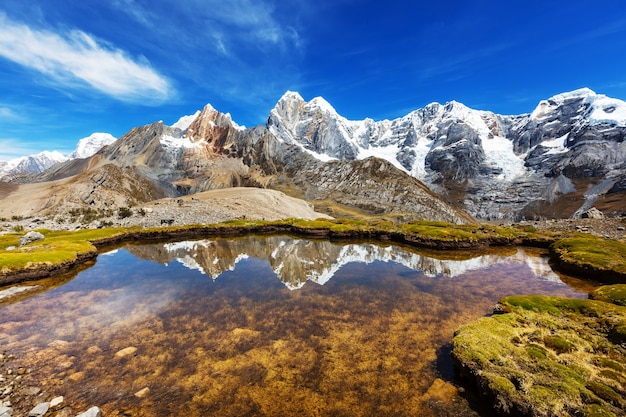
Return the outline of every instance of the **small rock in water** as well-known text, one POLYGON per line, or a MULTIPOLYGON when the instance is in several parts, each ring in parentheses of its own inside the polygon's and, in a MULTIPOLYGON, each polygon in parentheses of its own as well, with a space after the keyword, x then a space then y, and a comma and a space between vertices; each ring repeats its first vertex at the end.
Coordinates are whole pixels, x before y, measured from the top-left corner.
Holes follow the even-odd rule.
POLYGON ((88 410, 86 412, 82 413, 75 417, 101 417, 101 413, 100 409, 96 406, 95 406, 93 407, 92 407, 88 410))
POLYGON ((147 387, 144 388, 134 394, 135 397, 139 398, 143 398, 149 394, 150 389, 147 387))
POLYGON ((30 387, 25 391, 26 395, 33 396, 39 394, 41 391, 41 389, 37 387, 30 387))
POLYGON ((137 348, 133 346, 122 349, 115 354, 115 357, 121 358, 124 357, 134 354, 137 350, 137 348))
POLYGON ((0 417, 12 417, 13 415, 13 410, 11 407, 7 406, 0 406, 0 417))
POLYGON ((91 346, 87 349, 87 353, 91 354, 95 354, 102 353, 102 349, 97 346, 93 345, 95 346, 91 346))
POLYGON ((43 234, 39 232, 37 232, 31 231, 26 234, 20 238, 20 246, 23 246, 29 243, 31 243, 35 241, 41 240, 45 238, 43 234))
POLYGON ((64 397, 62 396, 58 396, 60 397, 56 397, 50 401, 50 408, 54 410, 55 409, 59 408, 63 403, 64 401, 64 397))
POLYGON ((49 409, 50 403, 48 402, 44 402, 46 403, 40 403, 31 410, 28 415, 30 417, 42 417, 46 414, 49 409))

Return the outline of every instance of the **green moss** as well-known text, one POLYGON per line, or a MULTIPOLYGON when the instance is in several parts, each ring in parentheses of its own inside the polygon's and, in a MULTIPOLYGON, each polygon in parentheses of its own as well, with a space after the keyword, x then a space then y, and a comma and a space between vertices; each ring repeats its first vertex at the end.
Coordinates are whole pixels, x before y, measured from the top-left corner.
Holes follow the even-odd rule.
MULTIPOLYGON (((43 229, 38 231, 44 234, 44 239, 0 254, 0 270, 6 272, 39 263, 54 264, 75 260, 79 254, 95 251, 95 246, 90 242, 123 233, 123 229, 91 229, 71 232, 67 231, 52 231, 43 229)), ((0 241, 0 247, 6 247, 12 245, 19 245, 19 239, 23 234, 4 235, 0 241)))
POLYGON ((543 340, 545 346, 554 350, 557 354, 568 353, 574 351, 574 346, 563 338, 559 336, 546 336, 543 340))
POLYGON ((562 261, 583 267, 592 267, 599 270, 614 271, 622 274, 626 274, 626 243, 619 241, 610 239, 606 239, 591 235, 579 235, 579 236, 560 240, 554 243, 552 247, 554 251, 558 254, 562 261))
POLYGON ((624 372, 625 370, 624 366, 617 362, 608 358, 602 357, 601 357, 596 360, 596 364, 601 367, 606 368, 612 369, 619 372, 624 372))
POLYGON ((547 355, 547 351, 544 347, 534 343, 530 343, 526 348, 527 353, 531 359, 540 360, 546 359, 547 355))
POLYGON ((500 392, 504 392, 510 395, 516 391, 516 387, 508 378, 500 376, 495 376, 489 380, 489 387, 495 391, 500 392))
MULTIPOLYGON (((615 387, 623 386, 624 375, 622 363, 626 363, 626 350, 611 337, 626 316, 626 307, 595 300, 539 296, 513 296, 499 301, 508 313, 481 319, 474 323, 461 327, 455 334, 453 345, 453 355, 467 376, 480 376, 490 389, 499 390, 488 393, 490 398, 496 398, 514 413, 540 415, 558 415, 581 414, 587 405, 594 403, 601 409, 619 416, 626 411, 624 402, 618 399, 624 394, 615 387), (503 382, 503 377, 518 388, 513 392, 510 386, 503 382), (564 361, 562 355, 569 353, 564 361)), ((480 386, 485 386, 483 380, 478 380, 480 386)))
POLYGON ((621 396, 617 393, 609 386, 600 382, 595 381, 591 381, 587 384, 587 388, 590 390, 600 398, 606 401, 615 406, 619 406, 622 401, 621 396))
POLYGON ((605 408, 599 405, 595 404, 591 404, 584 407, 582 411, 584 417, 615 417, 615 414, 611 412, 605 408))
POLYGON ((593 298, 599 300, 604 301, 623 306, 626 306, 626 284, 619 284, 613 285, 603 286, 595 290, 592 295, 593 298))
POLYGON ((626 386, 626 376, 623 374, 615 371, 611 369, 605 369, 601 371, 600 371, 599 375, 602 377, 615 381, 623 385, 624 386, 626 386))

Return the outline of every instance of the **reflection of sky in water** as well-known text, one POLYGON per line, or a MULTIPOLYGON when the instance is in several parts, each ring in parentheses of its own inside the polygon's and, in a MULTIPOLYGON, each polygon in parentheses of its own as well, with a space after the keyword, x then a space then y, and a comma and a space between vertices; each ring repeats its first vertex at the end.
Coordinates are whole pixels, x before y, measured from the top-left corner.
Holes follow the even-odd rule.
MULTIPOLYGON (((0 344, 31 361, 24 365, 38 370, 48 383, 65 387, 58 394, 86 396, 85 405, 124 403, 132 415, 239 415, 245 411, 237 408, 245 401, 267 408, 267 415, 298 414, 296 407, 325 410, 320 414, 329 415, 345 406, 343 414, 365 415, 382 404, 417 404, 413 415, 433 415, 419 406, 422 397, 437 375, 435 369, 451 369, 450 355, 437 355, 451 340, 455 328, 489 313, 498 299, 511 294, 543 294, 586 297, 557 280, 543 257, 530 256, 521 249, 507 248, 509 255, 485 254, 469 259, 440 259, 393 246, 381 247, 371 244, 345 245, 280 237, 268 237, 132 246, 99 257, 97 264, 66 284, 17 303, 0 307, 0 344), (146 386, 157 401, 142 403, 131 394, 146 386), (137 355, 122 362, 113 355, 128 346, 137 347, 137 355), (365 397, 353 394, 378 383, 391 389, 374 389, 365 397), (67 378, 73 372, 85 373, 74 381, 67 378), (190 407, 181 413, 179 407, 183 403, 190 407), (83 386, 98 387, 86 391, 83 386)), ((441 251, 441 257, 468 256, 441 251)))
MULTIPOLYGON (((500 287, 513 287, 495 298, 514 293, 557 291, 571 296, 585 296, 566 287, 551 269, 546 257, 530 256, 520 248, 511 256, 488 254, 464 260, 441 260, 392 246, 382 247, 371 244, 356 244, 340 245, 329 242, 312 242, 284 237, 269 237, 136 246, 111 252, 99 257, 94 267, 81 273, 71 282, 9 308, 5 315, 14 309, 25 333, 37 336, 43 344, 56 338, 75 337, 82 332, 113 332, 121 328, 131 327, 145 318, 166 311, 174 302, 195 297, 210 297, 217 288, 228 291, 229 287, 256 299, 259 288, 275 291, 303 289, 307 280, 324 285, 356 270, 360 271, 362 281, 374 279, 367 285, 377 285, 376 277, 385 275, 392 271, 405 276, 409 272, 425 281, 451 276, 454 287, 463 288, 482 275, 488 274, 494 280, 501 279, 500 287), (24 320, 24 311, 30 309, 29 319, 24 320)), ((11 340, 20 336, 13 334, 11 340)))

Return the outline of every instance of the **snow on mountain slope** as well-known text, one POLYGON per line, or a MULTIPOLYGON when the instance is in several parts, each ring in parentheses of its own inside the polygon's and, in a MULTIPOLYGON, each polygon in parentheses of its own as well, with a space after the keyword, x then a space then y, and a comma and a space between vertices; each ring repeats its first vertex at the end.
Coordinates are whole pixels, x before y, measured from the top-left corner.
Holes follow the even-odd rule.
POLYGON ((281 141, 299 146, 320 160, 336 159, 345 160, 364 159, 373 156, 384 159, 425 183, 433 190, 461 202, 464 209, 474 216, 482 218, 516 217, 523 208, 545 194, 545 190, 554 188, 556 178, 588 178, 592 185, 607 179, 614 188, 623 183, 626 176, 626 102, 598 94, 585 88, 543 99, 530 114, 505 116, 473 109, 454 101, 444 104, 432 103, 399 119, 376 121, 369 119, 354 121, 341 117, 330 104, 318 96, 307 103, 298 93, 288 92, 280 99, 268 117, 267 128, 281 141))
POLYGON ((116 138, 108 133, 94 133, 89 136, 79 140, 75 150, 66 156, 57 151, 44 151, 37 154, 17 158, 7 161, 0 161, 0 178, 11 175, 27 173, 33 173, 38 174, 58 163, 64 162, 68 160, 82 158, 87 158, 92 156, 105 146, 115 142, 116 138))
POLYGON ((605 124, 626 127, 626 104, 624 101, 608 97, 601 94, 597 94, 593 91, 587 88, 583 88, 569 92, 558 94, 546 100, 542 100, 532 113, 531 118, 540 120, 550 116, 561 106, 565 105, 567 101, 578 100, 582 100, 584 111, 581 116, 580 120, 590 125, 605 124))
POLYGON ((421 180, 427 179, 426 155, 433 150, 445 151, 459 146, 460 141, 451 141, 449 129, 451 125, 461 123, 474 132, 484 141, 488 164, 502 172, 503 178, 512 179, 525 173, 523 157, 516 155, 510 142, 504 137, 495 136, 487 123, 497 118, 493 113, 471 109, 460 103, 453 101, 444 105, 433 103, 422 109, 416 110, 399 119, 376 121, 369 119, 358 121, 352 121, 340 116, 332 106, 319 96, 306 103, 298 93, 286 92, 269 115, 268 127, 275 136, 284 142, 301 146, 319 159, 325 160, 329 158, 344 159, 364 159, 374 156, 385 159, 401 169, 421 180))
POLYGON ((112 143, 115 142, 116 138, 108 133, 98 133, 96 132, 87 137, 80 139, 77 144, 76 149, 68 155, 68 159, 81 159, 90 157, 99 151, 103 147, 112 143))
POLYGON ((197 110, 193 115, 189 115, 180 117, 177 122, 170 126, 173 128, 177 128, 183 130, 183 131, 187 129, 195 119, 199 116, 201 111, 197 110))
POLYGON ((37 154, 16 158, 8 161, 4 161, 2 165, 0 165, 0 177, 8 175, 30 172, 35 173, 40 173, 57 163, 66 161, 68 158, 58 151, 44 151, 37 154))

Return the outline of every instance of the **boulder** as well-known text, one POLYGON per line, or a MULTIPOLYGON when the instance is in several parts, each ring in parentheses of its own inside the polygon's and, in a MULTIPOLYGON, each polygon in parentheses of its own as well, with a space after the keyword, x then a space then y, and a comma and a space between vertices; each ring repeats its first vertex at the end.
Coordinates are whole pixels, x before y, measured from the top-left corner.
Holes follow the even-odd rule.
POLYGON ((40 403, 31 410, 28 415, 30 417, 42 417, 48 412, 50 404, 49 402, 43 402, 45 403, 40 403))
POLYGON ((603 219, 604 215, 601 211, 594 207, 593 207, 588 210, 582 213, 581 216, 582 218, 599 219, 603 219))
POLYGON ((39 240, 43 240, 45 238, 43 234, 39 232, 31 231, 26 234, 20 238, 20 246, 24 246, 25 245, 39 240))
POLYGON ((78 415, 77 417, 101 417, 101 411, 98 406, 93 406, 95 407, 92 407, 85 412, 78 415))

